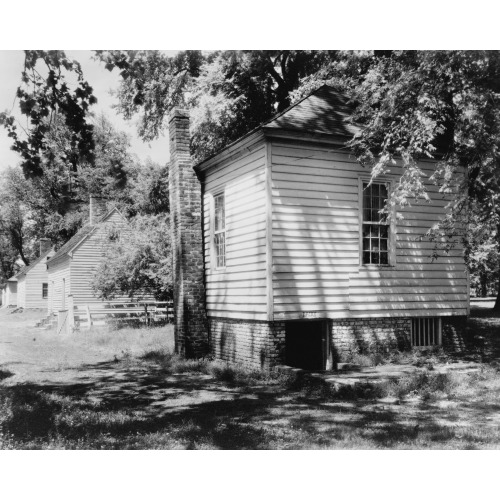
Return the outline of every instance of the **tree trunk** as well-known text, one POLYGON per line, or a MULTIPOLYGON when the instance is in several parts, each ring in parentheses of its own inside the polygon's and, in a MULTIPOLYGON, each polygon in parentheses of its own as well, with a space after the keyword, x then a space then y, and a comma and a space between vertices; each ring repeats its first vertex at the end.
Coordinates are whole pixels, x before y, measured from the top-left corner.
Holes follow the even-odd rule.
POLYGON ((498 287, 497 296, 493 310, 496 311, 500 311, 500 277, 499 275, 498 282, 498 287))
POLYGON ((487 297, 487 289, 488 277, 485 271, 484 270, 480 272, 480 296, 484 298, 487 297))
MULTIPOLYGON (((497 296, 493 310, 496 311, 500 311, 500 274, 499 272, 498 279, 498 283, 497 296)), ((497 233, 496 237, 497 245, 497 252, 500 248, 500 224, 498 224, 497 227, 497 233)))

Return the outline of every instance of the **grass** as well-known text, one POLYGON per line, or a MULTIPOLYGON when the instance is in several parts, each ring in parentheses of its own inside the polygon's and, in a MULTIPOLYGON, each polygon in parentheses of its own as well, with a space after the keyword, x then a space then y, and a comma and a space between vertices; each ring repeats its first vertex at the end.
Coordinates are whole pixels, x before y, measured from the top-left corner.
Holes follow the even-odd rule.
MULTIPOLYGON (((451 372, 441 373, 437 369, 446 354, 440 351, 420 352, 392 357, 420 367, 415 373, 371 383, 345 384, 333 383, 325 378, 295 370, 263 372, 207 359, 185 360, 172 353, 171 336, 165 336, 165 329, 124 329, 115 331, 88 331, 60 342, 71 349, 96 351, 101 357, 78 367, 44 370, 41 375, 18 382, 14 380, 17 365, 0 367, 0 449, 477 449, 500 448, 500 380, 497 356, 481 364, 481 369, 470 373, 451 372)), ((490 346, 495 344, 500 325, 500 318, 490 315, 473 318, 474 327, 490 346)), ((369 358, 351 360, 359 364, 388 363, 387 358, 369 358)), ((30 334, 26 347, 32 349, 33 345, 30 334)), ((45 357, 50 351, 41 349, 45 357)))
POLYGON ((5 388, 0 395, 0 448, 5 449, 178 449, 255 448, 259 449, 370 448, 498 448, 500 443, 499 425, 488 425, 488 419, 500 409, 500 380, 497 369, 486 366, 477 373, 434 373, 427 370, 382 383, 337 387, 323 380, 295 372, 290 373, 254 371, 210 361, 187 361, 169 353, 149 351, 131 365, 122 360, 119 367, 121 390, 107 372, 100 383, 72 387, 23 384, 5 388), (217 393, 218 397, 199 402, 201 392, 217 393), (178 399, 180 404, 170 409, 162 403, 178 399), (134 390, 125 389, 131 383, 137 384, 134 390), (190 392, 196 401, 185 398, 190 392))
POLYGON ((164 353, 173 351, 174 347, 173 334, 173 325, 165 327, 132 327, 118 328, 94 327, 90 329, 84 329, 72 335, 74 341, 78 344, 98 351, 104 354, 111 354, 116 357, 131 356, 141 356, 146 351, 164 353))

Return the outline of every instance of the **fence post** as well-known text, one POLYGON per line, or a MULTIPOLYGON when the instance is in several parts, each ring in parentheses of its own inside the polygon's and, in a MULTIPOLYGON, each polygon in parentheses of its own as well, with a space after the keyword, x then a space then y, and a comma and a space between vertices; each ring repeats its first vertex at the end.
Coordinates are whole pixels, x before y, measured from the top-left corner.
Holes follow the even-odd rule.
POLYGON ((90 311, 88 303, 86 306, 86 310, 88 323, 89 329, 92 325, 92 320, 90 311))
POLYGON ((70 333, 73 332, 75 324, 74 317, 74 299, 72 294, 71 294, 69 295, 68 296, 68 330, 70 333))

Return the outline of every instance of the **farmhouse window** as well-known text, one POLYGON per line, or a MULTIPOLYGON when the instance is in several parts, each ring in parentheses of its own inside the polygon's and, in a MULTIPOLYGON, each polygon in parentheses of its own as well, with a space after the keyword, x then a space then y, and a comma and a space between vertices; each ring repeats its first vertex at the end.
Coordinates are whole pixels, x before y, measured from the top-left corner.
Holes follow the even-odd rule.
POLYGON ((362 260, 363 264, 389 265, 390 239, 390 227, 385 215, 378 212, 384 208, 387 197, 387 185, 383 183, 373 183, 363 182, 362 235, 362 260))
POLYGON ((214 197, 214 239, 215 255, 216 263, 215 261, 216 268, 223 268, 226 264, 226 235, 225 212, 225 197, 224 192, 215 196, 214 197))
POLYGON ((426 347, 437 346, 441 344, 441 318, 430 317, 432 318, 412 318, 412 347, 426 347))
POLYGON ((48 283, 43 283, 42 286, 42 298, 44 299, 48 298, 48 283))

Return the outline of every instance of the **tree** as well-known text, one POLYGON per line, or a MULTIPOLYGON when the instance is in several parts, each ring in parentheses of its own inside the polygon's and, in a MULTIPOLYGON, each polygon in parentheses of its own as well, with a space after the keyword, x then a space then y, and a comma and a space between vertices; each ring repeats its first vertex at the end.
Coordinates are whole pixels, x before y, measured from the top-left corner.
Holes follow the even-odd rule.
POLYGON ((219 51, 206 54, 199 51, 181 52, 174 57, 169 57, 157 51, 97 51, 97 57, 104 62, 109 70, 119 68, 122 81, 117 94, 119 99, 118 111, 128 119, 137 114, 141 113, 139 133, 146 141, 156 137, 163 131, 169 109, 173 106, 188 106, 193 112, 192 152, 196 161, 206 157, 259 125, 275 113, 284 109, 290 105, 290 92, 298 86, 302 78, 317 71, 324 65, 335 58, 337 52, 327 51, 284 51, 219 51))
POLYGON ((157 300, 168 300, 172 298, 172 285, 171 252, 169 233, 169 215, 145 216, 139 215, 133 218, 128 229, 123 231, 121 238, 116 238, 116 233, 110 232, 105 247, 104 259, 95 272, 92 279, 92 287, 97 296, 107 300, 123 294, 132 298, 141 296, 148 292, 153 294, 157 300))
POLYGON ((3 283, 15 274, 18 268, 17 264, 18 254, 16 250, 11 246, 11 242, 9 237, 2 232, 0 232, 0 284, 3 283))
MULTIPOLYGON (((417 199, 429 199, 417 161, 423 158, 435 158, 437 162, 432 180, 439 186, 441 191, 454 194, 447 216, 433 228, 431 235, 437 243, 443 240, 445 249, 451 248, 458 234, 463 235, 466 248, 470 254, 472 241, 463 229, 470 226, 470 214, 474 213, 474 223, 496 228, 496 239, 491 251, 500 255, 500 170, 499 165, 500 127, 500 53, 496 51, 387 51, 379 54, 341 54, 344 60, 331 65, 304 82, 304 86, 311 88, 325 82, 337 84, 341 81, 344 90, 351 96, 356 110, 352 119, 361 126, 361 132, 350 141, 360 162, 370 168, 373 178, 387 171, 396 158, 402 161, 403 173, 388 202, 387 213, 394 206, 403 206, 417 199), (343 69, 347 70, 345 79, 340 78, 343 69)), ((500 310, 500 295, 494 307, 500 310)))
MULTIPOLYGON (((351 141, 359 158, 371 167, 374 176, 384 172, 397 155, 402 159, 404 172, 392 197, 391 204, 406 204, 413 198, 428 198, 417 162, 421 158, 438 158, 433 178, 443 192, 455 192, 448 215, 434 230, 448 236, 463 229, 473 205, 477 222, 500 226, 500 159, 499 155, 500 137, 500 53, 484 51, 426 51, 422 52, 402 51, 375 60, 361 83, 353 91, 354 98, 359 102, 355 118, 364 126, 362 133, 351 141)), ((496 252, 500 251, 500 231, 497 231, 496 252)), ((500 309, 500 298, 497 298, 495 309, 500 309)), ((466 248, 470 248, 470 240, 465 238, 466 248)))
MULTIPOLYGON (((100 195, 118 203, 124 199, 124 193, 131 189, 126 186, 129 173, 139 170, 138 161, 129 151, 129 140, 125 133, 116 131, 106 117, 100 116, 93 120, 93 131, 95 139, 94 161, 91 165, 83 158, 79 158, 74 170, 68 163, 66 151, 71 147, 71 133, 63 122, 55 117, 45 140, 45 150, 40 154, 41 175, 26 178, 19 167, 9 168, 0 182, 6 194, 0 204, 8 201, 10 207, 14 201, 18 205, 24 207, 23 220, 30 225, 31 231, 29 237, 12 239, 13 246, 22 256, 24 252, 23 246, 41 237, 48 237, 56 244, 62 244, 77 232, 88 217, 88 201, 90 195, 100 195)), ((129 204, 135 203, 133 197, 129 204)))
POLYGON ((168 169, 166 165, 160 165, 149 159, 144 162, 136 161, 130 164, 127 173, 128 182, 124 190, 120 192, 120 196, 115 198, 117 204, 125 214, 130 217, 137 215, 156 215, 169 213, 168 169))
MULTIPOLYGON (((29 220, 29 212, 22 200, 17 197, 15 192, 10 189, 10 184, 4 182, 0 184, 0 236, 4 250, 6 261, 2 266, 8 272, 13 267, 19 255, 25 265, 29 265, 32 256, 31 253, 30 242, 33 231, 32 225, 29 220)), ((9 178, 10 170, 3 174, 2 179, 9 178)))
POLYGON ((1 264, 7 279, 19 255, 26 265, 36 256, 38 238, 49 237, 56 246, 63 244, 80 229, 88 215, 89 195, 103 196, 129 216, 140 215, 145 228, 152 228, 155 214, 168 212, 168 177, 166 169, 148 160, 143 165, 130 151, 129 139, 125 133, 116 131, 105 115, 95 117, 90 112, 90 106, 95 100, 77 62, 68 60, 62 51, 26 51, 25 66, 18 94, 21 112, 27 116, 30 126, 21 139, 13 118, 3 113, 0 118, 13 140, 13 148, 22 155, 21 167, 8 168, 0 181, 0 245, 7 247, 2 254, 1 264), (77 82, 72 91, 63 76, 76 73, 77 82), (44 64, 46 68, 45 75, 41 69, 44 64))
POLYGON ((44 171, 42 159, 47 150, 47 137, 56 118, 62 120, 69 133, 70 148, 65 150, 69 164, 76 170, 78 162, 82 157, 92 162, 94 149, 93 128, 86 120, 90 106, 97 102, 90 86, 85 80, 79 63, 68 59, 63 51, 54 51, 26 50, 25 55, 24 68, 22 74, 22 82, 17 91, 21 113, 27 116, 28 129, 23 129, 24 133, 20 135, 14 117, 5 112, 0 113, 0 124, 6 128, 13 141, 12 149, 21 155, 23 172, 27 178, 41 176, 44 171), (71 90, 65 77, 75 75, 77 80, 75 89, 71 90))

